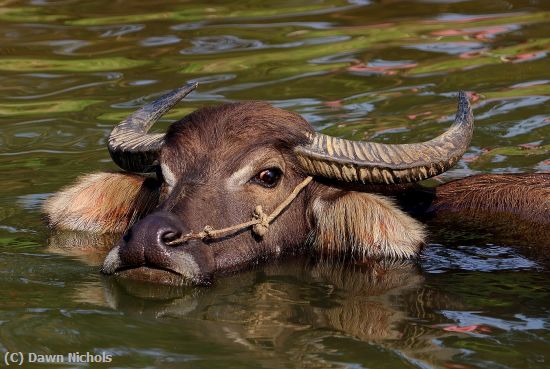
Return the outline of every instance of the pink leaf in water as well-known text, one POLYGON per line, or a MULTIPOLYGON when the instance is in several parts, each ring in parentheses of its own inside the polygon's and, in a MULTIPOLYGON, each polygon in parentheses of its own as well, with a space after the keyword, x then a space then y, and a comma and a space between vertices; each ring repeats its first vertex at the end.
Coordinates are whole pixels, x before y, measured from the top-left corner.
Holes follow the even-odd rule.
POLYGON ((465 163, 470 163, 476 161, 481 156, 478 154, 464 154, 462 158, 462 161, 467 162, 465 163))
POLYGON ((354 65, 347 68, 348 71, 362 71, 367 70, 367 67, 363 64, 362 63, 360 64, 354 65))
POLYGON ((485 41, 491 38, 496 35, 507 32, 516 28, 513 24, 508 26, 503 26, 481 27, 469 28, 460 30, 454 29, 448 29, 439 31, 435 31, 430 34, 437 36, 442 36, 444 37, 449 36, 472 35, 476 39, 485 41))
POLYGON ((518 60, 524 60, 533 59, 533 58, 538 56, 541 53, 524 53, 522 54, 518 54, 514 57, 518 60))
POLYGON ((419 117, 424 116, 428 116, 433 113, 430 111, 426 111, 428 112, 424 112, 417 114, 413 114, 407 115, 407 118, 411 120, 414 120, 419 117))
POLYGON ((492 331, 489 327, 481 325, 473 325, 463 326, 451 325, 444 327, 443 330, 449 332, 458 332, 460 333, 469 332, 488 333, 492 331))
POLYGON ((342 105, 342 100, 336 100, 332 101, 327 101, 322 103, 323 105, 331 107, 341 107, 342 105))
POLYGON ((518 54, 510 56, 501 56, 500 60, 507 62, 517 63, 534 60, 539 59, 544 57, 548 54, 544 51, 540 51, 538 52, 526 53, 518 54))
POLYGON ((464 59, 470 59, 478 56, 481 54, 480 51, 468 51, 470 52, 466 52, 459 54, 459 58, 464 59))
POLYGON ((449 29, 445 30, 437 31, 432 32, 432 35, 439 36, 453 36, 462 35, 466 34, 466 32, 454 29, 449 29))
POLYGON ((479 326, 477 325, 463 326, 462 327, 454 325, 453 325, 442 328, 444 331, 453 332, 472 332, 478 329, 479 326))
POLYGON ((477 92, 473 92, 469 91, 471 92, 467 92, 467 95, 471 102, 477 102, 480 98, 479 94, 475 93, 477 92))
POLYGON ((370 72, 383 74, 390 75, 395 75, 399 69, 408 69, 416 67, 419 64, 415 63, 393 63, 393 62, 385 65, 382 63, 370 63, 366 65, 363 63, 361 63, 348 67, 347 70, 353 72, 370 72))
POLYGON ((525 143, 523 144, 519 144, 518 146, 522 148, 528 149, 532 149, 540 147, 540 144, 534 143, 525 143))

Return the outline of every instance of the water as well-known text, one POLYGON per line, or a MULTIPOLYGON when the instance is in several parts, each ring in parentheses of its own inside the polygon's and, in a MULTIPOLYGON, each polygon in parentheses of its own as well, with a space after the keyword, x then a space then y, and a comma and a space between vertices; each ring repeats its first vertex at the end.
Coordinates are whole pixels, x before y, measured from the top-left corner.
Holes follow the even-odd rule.
POLYGON ((477 173, 550 171, 550 113, 549 34, 550 4, 546 1, 361 1, 205 2, 39 1, 0 1, 0 166, 4 173, 0 190, 0 350, 58 354, 72 352, 111 353, 114 361, 104 367, 229 368, 546 368, 550 349, 550 277, 543 266, 505 245, 472 242, 470 238, 434 236, 419 265, 409 264, 347 267, 321 265, 302 260, 289 260, 219 279, 213 288, 174 289, 120 282, 100 276, 98 268, 102 255, 92 249, 112 241, 91 236, 51 233, 41 220, 40 203, 52 193, 86 172, 115 169, 106 150, 106 137, 116 121, 160 93, 190 80, 201 81, 201 88, 165 118, 158 128, 163 130, 170 121, 202 106, 256 98, 299 113, 325 133, 356 139, 374 139, 380 142, 411 142, 431 138, 449 125, 456 104, 452 94, 461 89, 470 91, 477 120, 472 146, 457 167, 440 177, 444 180, 477 173))

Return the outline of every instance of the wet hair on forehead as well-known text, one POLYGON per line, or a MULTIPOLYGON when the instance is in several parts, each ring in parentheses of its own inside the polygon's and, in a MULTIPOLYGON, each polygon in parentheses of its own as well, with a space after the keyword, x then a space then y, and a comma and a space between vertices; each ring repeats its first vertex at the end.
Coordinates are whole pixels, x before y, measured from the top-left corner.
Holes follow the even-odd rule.
POLYGON ((288 144, 295 145, 305 141, 305 132, 313 132, 312 126, 298 114, 274 107, 266 102, 246 102, 226 104, 219 106, 202 108, 192 113, 170 126, 165 139, 167 146, 180 143, 178 139, 181 135, 187 138, 195 137, 214 144, 219 144, 219 141, 228 138, 239 139, 245 141, 250 139, 261 140, 279 140, 288 144))
POLYGON ((304 143, 307 139, 304 133, 313 131, 312 127, 298 114, 275 108, 264 102, 243 102, 203 108, 196 111, 170 126, 166 135, 162 159, 170 164, 173 169, 180 171, 194 169, 199 164, 203 167, 214 164, 222 164, 227 167, 234 167, 239 165, 239 161, 252 151, 270 147, 280 151, 290 151, 294 147, 304 143))

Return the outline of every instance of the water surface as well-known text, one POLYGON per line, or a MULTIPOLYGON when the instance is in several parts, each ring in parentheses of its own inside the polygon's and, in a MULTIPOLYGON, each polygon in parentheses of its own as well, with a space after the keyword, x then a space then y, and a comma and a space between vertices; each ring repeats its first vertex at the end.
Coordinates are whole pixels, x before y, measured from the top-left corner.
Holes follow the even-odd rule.
MULTIPOLYGON (((81 236, 51 233, 44 225, 39 207, 44 199, 85 172, 115 169, 106 150, 107 135, 117 121, 145 102, 188 81, 201 81, 200 88, 162 120, 158 128, 200 107, 238 100, 260 99, 303 115, 320 131, 342 137, 396 143, 426 140, 442 132, 453 120, 456 90, 469 91, 477 121, 471 148, 456 167, 439 178, 444 181, 477 173, 541 172, 550 170, 550 21, 550 3, 543 0, 474 1, 446 0, 403 1, 333 0, 265 2, 141 1, 4 1, 0 2, 0 166, 3 170, 0 203, 0 350, 43 353, 111 352, 115 367, 217 368, 546 368, 550 349, 550 277, 543 266, 509 246, 493 243, 490 237, 452 237, 434 233, 419 265, 408 264, 344 267, 289 260, 221 279, 210 289, 175 289, 118 282, 98 275, 100 256, 85 250, 70 248, 81 236)), ((94 246, 110 241, 93 238, 83 242, 94 246)))

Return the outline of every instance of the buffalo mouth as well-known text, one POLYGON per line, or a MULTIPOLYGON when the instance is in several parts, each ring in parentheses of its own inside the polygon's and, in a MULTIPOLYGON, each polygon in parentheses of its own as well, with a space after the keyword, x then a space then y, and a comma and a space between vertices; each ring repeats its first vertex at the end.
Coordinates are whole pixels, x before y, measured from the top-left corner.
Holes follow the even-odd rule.
POLYGON ((142 283, 149 283, 175 287, 192 286, 208 286, 212 284, 212 276, 208 274, 197 275, 192 278, 187 277, 178 272, 168 268, 147 265, 143 265, 138 267, 122 267, 117 269, 112 273, 103 273, 106 274, 111 275, 118 279, 125 280, 129 280, 142 283))
POLYGON ((112 274, 117 278, 128 279, 139 282, 160 284, 174 286, 186 286, 194 284, 194 283, 179 273, 170 269, 151 266, 138 266, 140 267, 128 268, 119 268, 112 274))

